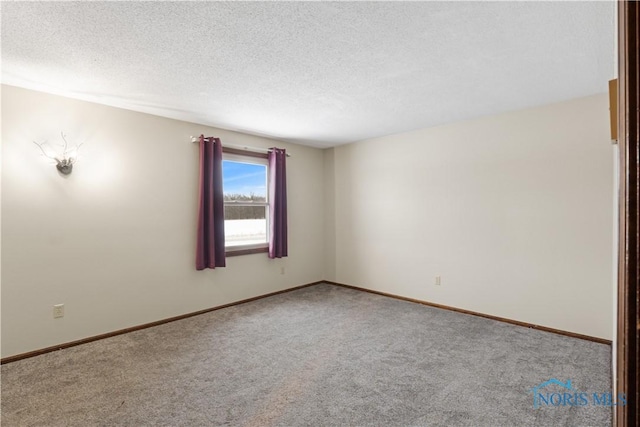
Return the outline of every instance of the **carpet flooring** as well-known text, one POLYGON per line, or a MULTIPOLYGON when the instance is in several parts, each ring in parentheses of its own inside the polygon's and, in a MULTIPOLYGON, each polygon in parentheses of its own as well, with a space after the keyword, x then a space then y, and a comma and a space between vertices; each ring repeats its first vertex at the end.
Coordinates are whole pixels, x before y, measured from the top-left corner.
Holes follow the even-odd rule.
MULTIPOLYGON (((563 383, 571 379, 572 393, 610 392, 610 346, 567 337, 326 284, 309 287, 171 323, 3 365, 1 369, 1 426, 492 426, 611 426, 611 406, 587 405, 541 405, 534 409, 532 388, 554 377, 563 383)), ((544 388, 548 393, 568 391, 554 383, 544 388)))

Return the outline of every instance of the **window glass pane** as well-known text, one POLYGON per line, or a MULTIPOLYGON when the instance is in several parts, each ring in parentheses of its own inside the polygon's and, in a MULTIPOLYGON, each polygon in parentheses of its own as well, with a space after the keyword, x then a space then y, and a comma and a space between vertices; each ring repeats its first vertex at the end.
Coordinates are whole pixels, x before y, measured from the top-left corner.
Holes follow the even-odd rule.
POLYGON ((267 191, 267 168, 266 164, 246 163, 241 161, 223 160, 223 189, 225 205, 225 246, 229 247, 267 243, 267 206, 236 206, 232 203, 265 203, 267 191))
POLYGON ((266 202, 267 186, 267 166, 262 164, 246 163, 235 161, 223 160, 223 192, 225 201, 237 201, 248 202, 252 201, 259 202, 266 202))
POLYGON ((225 243, 226 247, 252 244, 267 243, 267 233, 266 206, 234 206, 225 206, 225 243))

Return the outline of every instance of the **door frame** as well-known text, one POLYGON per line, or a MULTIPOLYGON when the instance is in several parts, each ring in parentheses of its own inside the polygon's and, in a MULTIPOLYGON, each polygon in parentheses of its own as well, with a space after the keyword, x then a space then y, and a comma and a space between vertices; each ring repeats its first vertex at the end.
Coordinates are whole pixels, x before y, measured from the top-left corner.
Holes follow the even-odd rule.
POLYGON ((616 396, 620 393, 626 393, 626 406, 615 406, 614 415, 615 425, 619 427, 630 427, 640 425, 638 410, 638 335, 640 324, 638 309, 640 266, 639 251, 639 240, 640 223, 639 219, 640 129, 639 59, 640 37, 639 25, 640 4, 632 1, 619 1, 618 6, 618 59, 619 63, 618 94, 619 187, 618 203, 619 207, 618 288, 618 311, 616 348, 617 352, 616 383, 616 396))

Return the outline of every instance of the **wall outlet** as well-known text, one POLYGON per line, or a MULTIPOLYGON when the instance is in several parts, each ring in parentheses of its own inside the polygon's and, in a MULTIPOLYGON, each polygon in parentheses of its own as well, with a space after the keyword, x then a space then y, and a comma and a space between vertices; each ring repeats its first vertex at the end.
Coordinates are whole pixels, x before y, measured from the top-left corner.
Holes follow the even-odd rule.
POLYGON ((281 267, 280 272, 281 275, 284 275, 285 273, 285 267, 283 267, 285 266, 281 267))
POLYGON ((64 304, 58 304, 53 306, 53 317, 56 318, 60 318, 64 317, 64 304))
POLYGON ((435 276, 435 285, 440 286, 441 284, 441 276, 435 276))

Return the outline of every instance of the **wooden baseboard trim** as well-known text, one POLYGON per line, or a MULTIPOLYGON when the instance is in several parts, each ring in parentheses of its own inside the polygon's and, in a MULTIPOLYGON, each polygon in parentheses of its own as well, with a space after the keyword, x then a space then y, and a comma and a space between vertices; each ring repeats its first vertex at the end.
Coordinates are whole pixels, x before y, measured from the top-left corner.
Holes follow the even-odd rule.
POLYGON ((312 286, 324 283, 406 301, 460 313, 472 315, 530 328, 609 345, 613 343, 609 340, 575 333, 491 315, 406 297, 326 280, 322 280, 246 299, 185 314, 144 324, 122 329, 53 346, 7 357, 0 359, 0 365, 17 361, 91 342, 100 340, 172 322, 230 307, 312 286))
POLYGON ((456 312, 495 320, 511 324, 553 333, 566 336, 590 341, 603 344, 612 345, 612 341, 600 338, 561 330, 520 321, 500 317, 472 311, 430 302, 401 296, 354 286, 325 280, 324 283, 342 287, 366 292, 424 305, 456 312))
POLYGON ((250 298, 185 314, 135 326, 118 330, 57 345, 11 356, 0 359, 0 365, 17 361, 51 352, 116 336, 172 322, 226 308, 285 293, 323 283, 325 281, 318 281, 303 285, 250 298))

